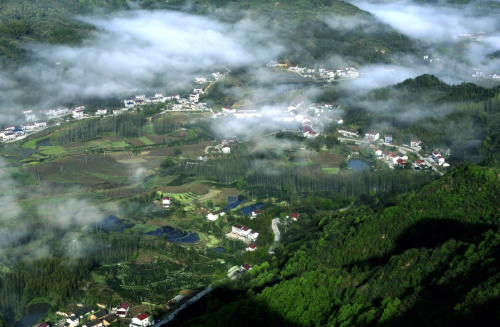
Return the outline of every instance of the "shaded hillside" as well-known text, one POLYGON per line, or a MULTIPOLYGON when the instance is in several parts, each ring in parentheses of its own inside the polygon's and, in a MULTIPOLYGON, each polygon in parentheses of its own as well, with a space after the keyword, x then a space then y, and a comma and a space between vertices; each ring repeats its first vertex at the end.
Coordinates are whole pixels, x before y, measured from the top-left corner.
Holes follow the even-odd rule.
POLYGON ((345 58, 351 64, 360 64, 384 62, 394 62, 400 55, 418 52, 418 47, 407 37, 399 33, 389 26, 382 23, 370 14, 349 3, 338 0, 308 0, 298 1, 292 0, 278 1, 230 1, 226 0, 190 1, 142 0, 142 8, 153 9, 164 9, 185 10, 196 13, 210 15, 226 21, 234 22, 249 17, 258 22, 260 26, 268 30, 274 31, 277 36, 277 42, 284 45, 286 49, 281 59, 287 59, 296 64, 317 64, 317 60, 323 60, 338 56, 345 58))
POLYGON ((237 322, 244 326, 266 323, 285 326, 402 326, 440 326, 480 324, 485 321, 500 323, 498 312, 500 285, 500 234, 498 229, 500 187, 498 169, 467 165, 414 193, 378 200, 379 204, 371 207, 363 206, 340 213, 323 212, 306 219, 286 234, 287 242, 274 258, 254 258, 256 267, 242 278, 214 292, 204 306, 195 307, 189 314, 197 310, 201 317, 185 321, 184 326, 221 326, 237 322), (395 199, 396 205, 388 204, 395 199))
POLYGON ((29 42, 42 42, 58 44, 76 44, 88 35, 95 27, 77 21, 74 16, 80 14, 88 14, 98 10, 111 10, 128 8, 126 0, 61 0, 43 1, 21 0, 0 0, 0 56, 12 60, 24 60, 26 54, 22 44, 29 42))

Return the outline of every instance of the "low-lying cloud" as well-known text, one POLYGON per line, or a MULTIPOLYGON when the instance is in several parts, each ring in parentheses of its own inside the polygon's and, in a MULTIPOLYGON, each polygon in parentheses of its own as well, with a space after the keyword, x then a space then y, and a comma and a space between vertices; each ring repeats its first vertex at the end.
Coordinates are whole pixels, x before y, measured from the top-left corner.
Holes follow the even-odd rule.
POLYGON ((82 17, 82 21, 95 25, 99 29, 92 37, 79 46, 62 46, 28 45, 34 54, 37 63, 18 69, 13 76, 0 75, 0 98, 11 100, 12 107, 23 103, 22 92, 12 95, 12 91, 19 90, 26 83, 36 86, 37 100, 41 108, 94 97, 122 96, 136 89, 146 91, 166 93, 169 89, 190 86, 195 77, 200 74, 213 72, 214 67, 246 65, 266 62, 276 57, 281 50, 272 33, 261 28, 255 23, 247 19, 243 19, 233 24, 224 23, 205 17, 170 11, 134 11, 121 13, 111 18, 95 18, 82 17))

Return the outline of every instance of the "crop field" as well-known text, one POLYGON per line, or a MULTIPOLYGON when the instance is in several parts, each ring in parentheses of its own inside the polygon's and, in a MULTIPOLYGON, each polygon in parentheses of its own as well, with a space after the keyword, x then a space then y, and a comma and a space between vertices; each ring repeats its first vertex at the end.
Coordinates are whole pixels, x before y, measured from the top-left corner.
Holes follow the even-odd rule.
POLYGON ((322 168, 323 173, 330 174, 339 174, 340 172, 340 168, 336 167, 333 167, 329 168, 322 168))
POLYGON ((156 189, 154 190, 156 191, 160 191, 163 193, 170 193, 168 194, 176 193, 180 194, 184 193, 188 193, 190 192, 199 195, 205 194, 208 190, 209 186, 200 183, 198 182, 194 182, 196 183, 187 184, 180 186, 163 186, 156 189))
POLYGON ((322 168, 326 168, 339 167, 342 162, 345 161, 346 157, 341 155, 327 153, 325 154, 317 154, 313 159, 316 163, 320 164, 322 168))
MULTIPOLYGON (((151 302, 159 304, 163 304, 184 289, 204 289, 210 282, 210 275, 215 271, 216 267, 225 269, 225 266, 221 264, 213 264, 206 266, 200 262, 189 268, 166 260, 158 259, 153 262, 146 264, 124 264, 98 268, 94 271, 97 275, 94 280, 102 281, 103 276, 106 276, 105 281, 106 285, 118 294, 122 298, 129 301, 142 297, 147 299, 151 302)), ((141 259, 142 262, 150 261, 141 259)))
POLYGON ((36 165, 27 168, 27 172, 39 174, 41 179, 48 179, 57 182, 67 183, 68 182, 76 182, 86 184, 101 183, 108 180, 120 183, 133 174, 133 172, 128 165, 118 163, 115 159, 109 156, 104 157, 102 154, 90 154, 85 156, 81 155, 62 158, 36 165))
POLYGON ((39 152, 45 155, 52 156, 67 154, 68 153, 65 148, 64 148, 60 146, 43 146, 39 147, 39 152))
POLYGON ((143 146, 147 144, 142 141, 138 139, 129 139, 128 142, 134 146, 143 146))

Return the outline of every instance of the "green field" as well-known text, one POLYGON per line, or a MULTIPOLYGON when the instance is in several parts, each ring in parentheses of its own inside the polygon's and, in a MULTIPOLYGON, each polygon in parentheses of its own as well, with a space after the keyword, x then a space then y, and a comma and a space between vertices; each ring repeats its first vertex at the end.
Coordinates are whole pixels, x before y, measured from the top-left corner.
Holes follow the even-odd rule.
POLYGON ((339 174, 340 170, 341 169, 337 167, 334 167, 330 168, 322 168, 323 173, 328 174, 339 174))

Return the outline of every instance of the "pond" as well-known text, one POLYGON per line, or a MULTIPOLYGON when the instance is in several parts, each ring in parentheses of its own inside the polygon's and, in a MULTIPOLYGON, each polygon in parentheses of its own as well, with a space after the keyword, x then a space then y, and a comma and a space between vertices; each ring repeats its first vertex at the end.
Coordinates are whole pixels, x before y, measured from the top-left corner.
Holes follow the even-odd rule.
MULTIPOLYGON (((150 232, 144 233, 144 235, 167 238, 170 242, 186 244, 190 244, 199 242, 199 237, 197 233, 189 232, 174 228, 170 226, 165 226, 150 232)), ((107 232, 122 232, 126 229, 134 226, 134 224, 127 222, 126 224, 121 221, 117 216, 112 215, 103 219, 98 225, 103 230, 107 232)))
POLYGON ((39 304, 34 304, 29 307, 28 310, 27 314, 16 324, 16 327, 28 327, 34 324, 40 320, 49 310, 51 307, 51 305, 46 303, 37 303, 39 304))
POLYGON ((264 206, 264 204, 256 204, 242 208, 241 209, 242 213, 246 215, 251 215, 252 212, 258 210, 264 206))
POLYGON ((166 237, 169 242, 177 243, 182 244, 191 244, 196 243, 200 240, 198 234, 192 232, 188 232, 169 226, 165 226, 154 231, 143 234, 146 235, 158 237, 166 237))
POLYGON ((224 211, 229 211, 236 208, 237 207, 242 203, 246 201, 247 199, 243 197, 242 201, 239 201, 237 197, 232 197, 228 196, 228 200, 227 201, 228 205, 225 207, 224 211))
POLYGON ((226 248, 222 247, 217 247, 213 250, 217 253, 222 253, 226 252, 226 248))
POLYGON ((370 166, 369 165, 366 161, 359 159, 351 159, 347 162, 347 166, 356 171, 368 171, 370 170, 370 166))
POLYGON ((113 215, 112 215, 105 218, 100 222, 98 223, 98 227, 108 232, 111 231, 122 231, 128 228, 129 227, 133 227, 133 224, 132 226, 128 226, 123 223, 119 218, 113 215))

